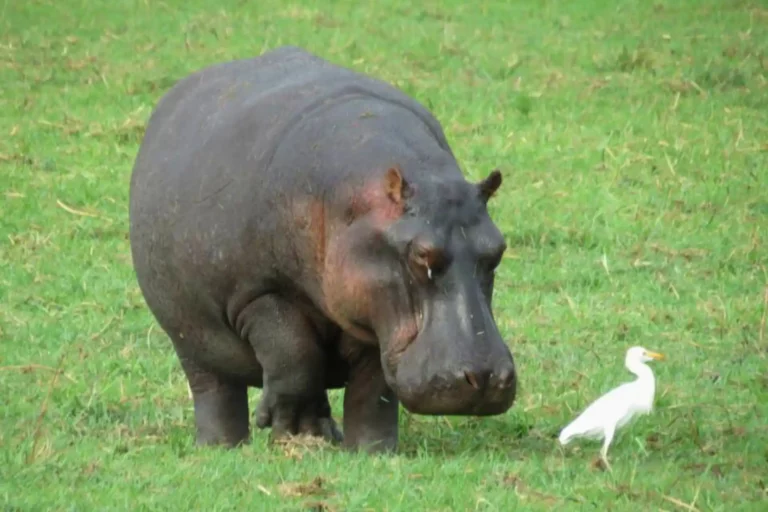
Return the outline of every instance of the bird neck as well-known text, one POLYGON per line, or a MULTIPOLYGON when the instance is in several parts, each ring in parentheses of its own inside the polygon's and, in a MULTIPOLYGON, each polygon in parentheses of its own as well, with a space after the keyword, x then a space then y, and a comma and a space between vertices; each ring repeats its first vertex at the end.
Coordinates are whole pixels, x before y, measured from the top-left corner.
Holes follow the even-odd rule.
POLYGON ((647 412, 651 410, 653 406, 653 402, 655 394, 655 379, 651 368, 642 362, 638 361, 633 361, 626 364, 627 368, 638 377, 633 384, 638 393, 637 399, 642 401, 643 405, 640 407, 647 412))
POLYGON ((653 383, 654 379, 653 373, 650 367, 643 363, 638 361, 632 361, 626 363, 627 369, 638 377, 638 380, 645 381, 653 383))

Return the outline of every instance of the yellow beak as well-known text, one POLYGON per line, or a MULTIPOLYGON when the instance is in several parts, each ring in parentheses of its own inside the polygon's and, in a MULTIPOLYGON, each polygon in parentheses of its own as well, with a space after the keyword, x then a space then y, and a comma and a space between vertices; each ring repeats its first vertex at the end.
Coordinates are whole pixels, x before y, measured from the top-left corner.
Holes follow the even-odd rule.
POLYGON ((646 355, 651 358, 655 360, 662 360, 666 358, 663 354, 649 351, 646 351, 646 355))

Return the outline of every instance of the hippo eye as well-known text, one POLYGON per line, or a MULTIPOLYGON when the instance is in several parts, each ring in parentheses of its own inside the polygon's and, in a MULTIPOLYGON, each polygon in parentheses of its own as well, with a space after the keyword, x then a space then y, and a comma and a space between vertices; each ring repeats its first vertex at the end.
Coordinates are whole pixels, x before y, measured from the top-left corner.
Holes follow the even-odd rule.
POLYGON ((448 255, 442 249, 424 241, 412 243, 410 250, 410 260, 412 264, 418 272, 426 275, 429 280, 435 276, 443 272, 446 266, 450 263, 448 255))

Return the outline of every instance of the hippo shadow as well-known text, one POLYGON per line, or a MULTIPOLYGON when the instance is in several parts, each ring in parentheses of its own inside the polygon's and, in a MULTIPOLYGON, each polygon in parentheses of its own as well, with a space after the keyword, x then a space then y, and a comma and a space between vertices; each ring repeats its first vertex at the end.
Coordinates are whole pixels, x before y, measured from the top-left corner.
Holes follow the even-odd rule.
POLYGON ((508 457, 514 454, 516 459, 533 456, 545 456, 558 451, 556 429, 535 425, 524 418, 514 415, 495 417, 418 416, 406 413, 401 413, 398 454, 407 457, 415 457, 426 453, 452 457, 481 453, 487 455, 508 457))

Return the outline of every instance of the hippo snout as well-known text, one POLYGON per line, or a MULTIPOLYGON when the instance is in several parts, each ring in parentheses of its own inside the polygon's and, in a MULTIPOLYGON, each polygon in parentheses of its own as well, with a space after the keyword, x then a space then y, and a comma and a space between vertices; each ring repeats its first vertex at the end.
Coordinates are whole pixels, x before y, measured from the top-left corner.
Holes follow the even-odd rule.
POLYGON ((513 355, 500 333, 491 310, 490 292, 473 279, 474 264, 466 255, 464 260, 454 258, 449 270, 434 277, 436 285, 419 295, 416 335, 405 339, 400 331, 383 324, 378 330, 382 345, 382 366, 387 382, 405 408, 415 414, 484 416, 504 413, 512 406, 516 396, 517 378, 513 355))
POLYGON ((511 359, 508 363, 492 368, 465 366, 459 368, 437 373, 428 379, 408 378, 406 374, 407 368, 400 368, 397 373, 397 394, 404 407, 412 413, 430 415, 475 415, 480 416, 502 414, 510 408, 515 401, 517 380, 514 365, 511 359))

